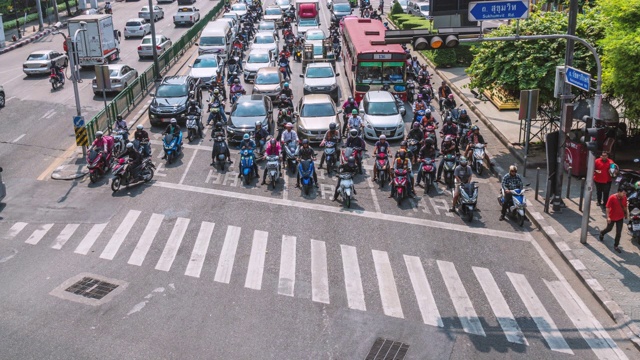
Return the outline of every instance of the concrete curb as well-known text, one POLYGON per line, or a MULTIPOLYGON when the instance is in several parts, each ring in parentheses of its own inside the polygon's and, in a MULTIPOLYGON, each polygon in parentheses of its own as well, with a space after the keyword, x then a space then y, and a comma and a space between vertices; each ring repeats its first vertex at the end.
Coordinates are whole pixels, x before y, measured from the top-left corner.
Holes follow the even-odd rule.
POLYGON ((0 48, 0 54, 3 54, 10 51, 21 47, 32 42, 41 38, 51 33, 54 29, 50 28, 44 30, 21 40, 9 46, 2 48, 0 48))

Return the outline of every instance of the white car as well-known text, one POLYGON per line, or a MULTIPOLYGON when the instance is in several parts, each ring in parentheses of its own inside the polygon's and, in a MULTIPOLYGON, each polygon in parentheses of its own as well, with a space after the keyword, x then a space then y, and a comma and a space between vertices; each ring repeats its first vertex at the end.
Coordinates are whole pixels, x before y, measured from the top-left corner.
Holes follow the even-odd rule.
POLYGON ((311 29, 307 31, 306 31, 304 35, 305 43, 309 44, 313 44, 315 46, 322 46, 323 44, 323 40, 327 37, 323 29, 311 29))
POLYGON ((291 4, 292 4, 290 0, 276 0, 276 5, 280 7, 282 11, 284 11, 288 10, 291 6, 291 4))
POLYGON ((264 11, 263 18, 264 20, 269 21, 273 21, 275 22, 277 26, 281 26, 283 22, 283 13, 281 9, 277 6, 268 6, 264 11))
POLYGON ((213 78, 215 78, 217 69, 218 70, 219 68, 224 76, 224 69, 223 65, 219 60, 218 55, 212 54, 205 54, 197 57, 193 64, 188 66, 191 68, 189 75, 193 78, 200 79, 200 85, 207 87, 211 86, 213 78))
POLYGON ((370 91, 365 94, 360 104, 360 114, 364 113, 363 119, 364 121, 364 138, 371 140, 377 140, 380 135, 386 135, 388 140, 399 140, 404 138, 404 121, 393 95, 387 91, 370 91))
POLYGON ((266 21, 264 20, 259 22, 257 27, 257 31, 260 32, 266 31, 274 33, 274 37, 278 38, 277 28, 275 22, 273 21, 266 21))
POLYGON ((134 36, 138 36, 143 37, 151 32, 151 27, 149 22, 142 18, 134 18, 128 20, 125 25, 124 32, 124 38, 127 39, 134 36))
MULTIPOLYGON (((152 35, 146 35, 142 40, 140 45, 138 46, 137 51, 140 59, 153 56, 152 39, 152 35)), ((172 46, 172 43, 170 39, 163 35, 156 35, 156 43, 158 57, 172 46)))
POLYGON ((304 75, 300 75, 303 79, 303 91, 304 95, 311 94, 326 94, 330 95, 334 102, 338 103, 339 95, 339 90, 336 77, 340 75, 335 73, 331 64, 326 62, 318 62, 314 63, 310 63, 307 67, 304 75))
POLYGON ((256 74, 260 68, 271 67, 276 67, 275 54, 268 50, 264 49, 253 49, 249 51, 247 58, 243 62, 243 76, 245 82, 250 82, 255 80, 256 74))
POLYGON ((430 19, 430 5, 429 1, 421 1, 417 2, 410 2, 408 8, 408 12, 413 15, 426 18, 426 19, 430 19))
POLYGON ((243 16, 248 12, 247 4, 243 3, 236 3, 231 6, 231 11, 236 13, 240 16, 242 17, 243 16))
POLYGON ((68 64, 68 56, 57 51, 49 50, 41 50, 39 51, 35 51, 31 53, 23 64, 23 71, 27 76, 36 75, 49 74, 50 72, 52 60, 60 67, 66 67, 68 64))
MULTIPOLYGON (((138 13, 138 17, 150 21, 151 17, 151 14, 149 6, 143 6, 141 10, 138 13)), ((154 21, 156 22, 160 19, 164 18, 164 13, 163 9, 156 5, 154 5, 153 8, 154 21)))
POLYGON ((320 25, 320 24, 317 18, 303 18, 298 20, 297 27, 297 34, 305 34, 306 31, 313 29, 318 29, 320 25))
POLYGON ((276 54, 279 54, 278 42, 276 41, 273 33, 268 31, 260 32, 256 33, 251 46, 251 49, 263 49, 267 50, 272 51, 276 54))
MULTIPOLYGON (((110 64, 106 66, 108 66, 110 73, 110 77, 111 89, 105 92, 119 92, 124 89, 138 77, 138 72, 134 69, 127 65, 121 64, 110 64)), ((92 82, 92 87, 94 94, 98 95, 102 93, 102 88, 99 88, 95 76, 92 82)))
POLYGON ((404 13, 407 13, 408 4, 408 0, 397 0, 397 1, 401 6, 402 9, 404 13))

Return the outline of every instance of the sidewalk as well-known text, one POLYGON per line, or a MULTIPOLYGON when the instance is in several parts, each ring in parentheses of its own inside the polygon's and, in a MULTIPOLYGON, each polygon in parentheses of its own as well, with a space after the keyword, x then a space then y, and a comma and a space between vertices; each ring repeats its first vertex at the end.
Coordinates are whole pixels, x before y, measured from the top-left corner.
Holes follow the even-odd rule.
MULTIPOLYGON (((21 25, 20 28, 25 30, 24 31, 22 38, 12 41, 12 36, 18 34, 18 31, 14 28, 5 31, 5 46, 0 48, 0 55, 18 48, 42 38, 55 30, 55 22, 52 17, 52 22, 50 26, 45 18, 44 26, 42 31, 38 31, 38 21, 36 20, 27 23, 26 26, 21 25)), ((65 11, 59 11, 59 20, 65 25, 69 17, 65 11)))
MULTIPOLYGON (((606 226, 603 209, 599 207, 592 201, 587 245, 579 242, 582 213, 579 209, 579 201, 581 186, 580 179, 572 177, 569 197, 564 199, 567 207, 558 212, 550 211, 549 215, 543 212, 547 177, 544 154, 544 148, 535 149, 529 153, 527 176, 523 181, 535 189, 536 175, 536 167, 540 168, 540 185, 538 201, 534 198, 535 190, 528 193, 528 217, 553 244, 566 261, 634 344, 640 349, 640 248, 637 243, 631 243, 625 223, 621 243, 622 254, 618 254, 613 249, 613 236, 615 231, 606 235, 603 243, 598 240, 598 231, 606 226)), ((519 142, 520 123, 517 111, 499 111, 491 102, 478 100, 465 85, 470 81, 463 68, 434 69, 435 74, 445 80, 470 111, 472 119, 476 117, 480 119, 479 125, 485 134, 487 128, 497 137, 501 144, 507 147, 512 156, 505 156, 504 149, 501 153, 493 143, 487 147, 498 164, 497 171, 500 176, 505 173, 504 169, 516 158, 521 166, 524 158, 524 148, 519 145, 512 145, 519 142)), ((563 196, 566 196, 567 177, 565 173, 563 196)), ((439 82, 435 81, 435 87, 439 87, 439 82)), ((520 175, 524 171, 520 165, 520 175)))

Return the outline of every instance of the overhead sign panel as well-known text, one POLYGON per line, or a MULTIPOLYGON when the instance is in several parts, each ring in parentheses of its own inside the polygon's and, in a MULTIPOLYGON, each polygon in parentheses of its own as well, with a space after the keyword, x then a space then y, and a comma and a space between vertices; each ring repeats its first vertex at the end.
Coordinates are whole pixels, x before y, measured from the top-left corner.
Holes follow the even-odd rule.
POLYGON ((470 21, 500 20, 515 19, 521 19, 528 18, 529 14, 529 0, 510 0, 508 1, 497 1, 475 2, 469 3, 468 16, 470 21))

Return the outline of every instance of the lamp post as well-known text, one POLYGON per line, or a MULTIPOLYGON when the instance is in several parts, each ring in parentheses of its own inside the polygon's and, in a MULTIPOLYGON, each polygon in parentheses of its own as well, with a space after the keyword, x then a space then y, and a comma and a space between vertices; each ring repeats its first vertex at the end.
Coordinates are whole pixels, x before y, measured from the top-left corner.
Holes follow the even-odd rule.
POLYGON ((154 70, 154 80, 159 79, 160 71, 158 61, 157 45, 156 40, 155 21, 155 17, 153 9, 153 5, 152 0, 149 0, 148 3, 149 8, 150 20, 152 40, 153 64, 154 70))

